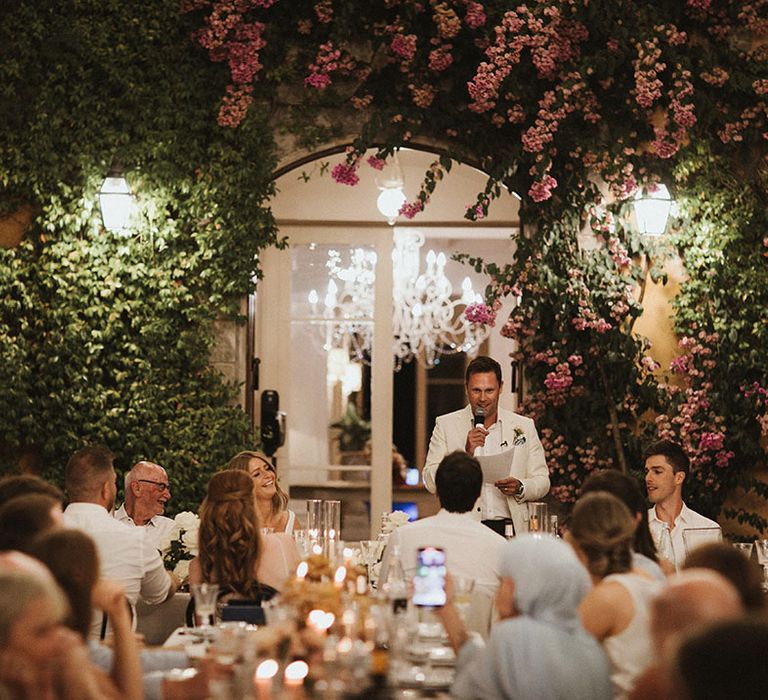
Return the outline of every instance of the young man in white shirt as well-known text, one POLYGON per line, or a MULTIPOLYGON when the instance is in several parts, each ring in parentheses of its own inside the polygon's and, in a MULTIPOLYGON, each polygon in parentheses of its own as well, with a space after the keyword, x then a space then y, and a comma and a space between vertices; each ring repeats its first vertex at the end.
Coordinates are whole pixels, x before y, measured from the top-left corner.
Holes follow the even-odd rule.
POLYGON ((437 514, 403 525, 392 532, 382 559, 380 581, 385 582, 394 545, 399 545, 401 562, 407 579, 413 575, 417 567, 417 552, 420 547, 434 546, 442 548, 446 554, 446 566, 451 575, 474 580, 476 588, 492 596, 500 584, 500 563, 502 548, 507 544, 503 538, 473 518, 472 509, 481 492, 482 474, 479 462, 462 451, 455 451, 446 456, 440 463, 435 476, 438 498, 442 507, 437 514))
MULTIPOLYGON (((687 554, 685 532, 690 529, 688 539, 692 541, 695 536, 697 545, 706 541, 718 541, 723 538, 718 523, 688 508, 682 498, 682 488, 689 471, 689 459, 679 444, 664 439, 653 444, 645 451, 645 481, 649 499, 654 505, 648 512, 649 526, 658 550, 664 531, 668 530, 671 542, 673 563, 678 570, 681 566, 687 554)), ((659 556, 664 556, 664 551, 659 551, 659 556)))

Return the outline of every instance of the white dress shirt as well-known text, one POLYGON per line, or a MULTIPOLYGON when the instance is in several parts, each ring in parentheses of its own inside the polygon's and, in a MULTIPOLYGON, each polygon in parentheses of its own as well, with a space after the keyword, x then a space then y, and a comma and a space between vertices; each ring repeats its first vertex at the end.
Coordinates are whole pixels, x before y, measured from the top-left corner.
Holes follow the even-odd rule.
POLYGON ((101 575, 118 581, 123 585, 127 600, 134 606, 139 598, 150 604, 157 604, 166 599, 171 585, 170 579, 164 568, 160 555, 150 538, 146 538, 144 528, 129 526, 114 519, 103 506, 92 503, 77 502, 69 504, 63 513, 66 526, 82 530, 94 540, 99 554, 101 575))
MULTIPOLYGON (((675 518, 674 524, 670 531, 675 566, 679 569, 682 565, 687 555, 684 536, 685 531, 689 529, 712 528, 711 534, 703 533, 703 537, 697 537, 697 544, 706 541, 722 541, 722 533, 718 523, 690 509, 683 503, 680 514, 675 518)), ((649 526, 658 550, 659 539, 666 523, 656 516, 656 505, 648 511, 649 526)))
POLYGON ((412 577, 416 569, 418 548, 426 546, 442 547, 446 554, 446 566, 451 575, 474 579, 476 588, 483 589, 490 594, 495 593, 500 581, 500 562, 502 550, 506 543, 505 539, 473 518, 471 513, 452 513, 442 508, 437 514, 396 528, 391 534, 383 556, 379 580, 385 582, 393 545, 399 544, 401 561, 407 578, 412 577))
MULTIPOLYGON (((481 497, 482 519, 489 519, 510 518, 511 514, 507 497, 493 484, 484 482, 482 486, 481 497)), ((512 460, 512 452, 515 448, 513 443, 505 434, 503 420, 500 418, 488 428, 488 434, 485 440, 485 444, 475 449, 473 457, 491 456, 501 454, 506 451, 510 453, 510 464, 512 460)), ((524 486, 521 480, 519 492, 514 497, 519 502, 523 501, 524 491, 524 486)))
POLYGON ((155 515, 143 526, 138 526, 127 512, 124 503, 113 515, 114 519, 133 527, 145 527, 145 537, 151 540, 157 550, 161 549, 160 544, 163 540, 175 528, 175 523, 173 519, 160 515, 155 515))

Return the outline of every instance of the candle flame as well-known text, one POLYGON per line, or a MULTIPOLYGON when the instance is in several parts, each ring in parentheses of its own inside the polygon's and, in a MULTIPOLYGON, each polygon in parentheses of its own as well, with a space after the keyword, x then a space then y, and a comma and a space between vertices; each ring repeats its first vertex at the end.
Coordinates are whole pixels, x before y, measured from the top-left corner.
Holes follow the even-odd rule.
POLYGON ((278 662, 272 659, 268 659, 261 662, 257 668, 255 674, 255 679, 272 679, 276 674, 279 667, 278 662))
POLYGON ((347 570, 345 566, 339 566, 336 570, 334 577, 334 583, 338 584, 342 583, 345 579, 347 574, 347 570))
POLYGON ((296 681, 303 680, 308 674, 308 667, 307 663, 301 660, 290 662, 285 670, 285 676, 286 680, 296 681))
POLYGON ((308 615, 308 623, 319 631, 323 631, 329 629, 333 624, 335 620, 335 616, 333 613, 324 611, 319 609, 313 609, 308 615))
POLYGON ((296 574, 297 578, 303 580, 306 576, 308 572, 308 565, 306 561, 302 561, 297 567, 296 574))

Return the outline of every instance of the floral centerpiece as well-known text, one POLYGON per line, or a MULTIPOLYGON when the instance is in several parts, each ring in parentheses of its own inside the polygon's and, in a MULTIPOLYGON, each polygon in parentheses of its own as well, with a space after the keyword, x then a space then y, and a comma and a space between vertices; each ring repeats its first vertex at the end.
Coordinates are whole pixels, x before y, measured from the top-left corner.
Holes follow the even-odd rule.
POLYGON ((394 530, 408 522, 409 518, 408 514, 402 511, 395 510, 389 513, 383 513, 381 521, 381 535, 388 537, 394 530))
POLYGON ((188 577, 190 561, 198 555, 198 535, 200 522, 198 515, 187 510, 176 515, 174 519, 174 526, 160 543, 159 547, 166 569, 170 570, 183 581, 188 577))

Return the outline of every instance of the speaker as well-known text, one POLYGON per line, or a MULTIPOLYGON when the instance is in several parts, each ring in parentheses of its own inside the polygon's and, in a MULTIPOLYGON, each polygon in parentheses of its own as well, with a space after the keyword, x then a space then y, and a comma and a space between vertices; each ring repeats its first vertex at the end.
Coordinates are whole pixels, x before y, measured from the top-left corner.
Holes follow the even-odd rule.
POLYGON ((277 391, 273 390, 266 390, 261 393, 261 440, 264 452, 269 456, 272 457, 279 447, 283 445, 285 440, 285 413, 279 410, 279 395, 277 391))

